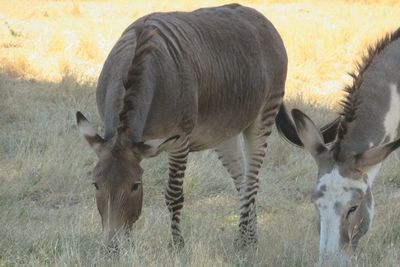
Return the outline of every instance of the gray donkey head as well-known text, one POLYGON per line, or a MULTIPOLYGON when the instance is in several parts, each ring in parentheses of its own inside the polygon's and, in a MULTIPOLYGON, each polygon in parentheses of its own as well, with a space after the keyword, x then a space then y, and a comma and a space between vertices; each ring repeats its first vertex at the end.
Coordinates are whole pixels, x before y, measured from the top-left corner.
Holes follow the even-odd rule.
POLYGON ((366 234, 372 222, 374 210, 374 201, 371 192, 372 181, 380 169, 381 163, 390 153, 400 146, 400 140, 367 150, 358 154, 339 155, 335 143, 329 147, 324 143, 322 135, 311 119, 299 110, 293 109, 292 114, 298 135, 306 150, 308 150, 317 163, 318 169, 317 181, 311 192, 311 199, 317 209, 319 220, 318 228, 320 233, 320 262, 330 257, 345 259, 357 245, 361 237, 366 234))

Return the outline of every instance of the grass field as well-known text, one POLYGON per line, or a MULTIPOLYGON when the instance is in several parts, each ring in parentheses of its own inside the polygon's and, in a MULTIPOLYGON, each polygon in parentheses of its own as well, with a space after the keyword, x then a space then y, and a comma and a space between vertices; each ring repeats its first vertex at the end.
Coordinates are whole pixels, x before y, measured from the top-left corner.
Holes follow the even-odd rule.
MULTIPOLYGON (((164 154, 144 163, 144 212, 134 228, 133 243, 123 249, 119 259, 110 259, 105 252, 101 233, 100 218, 95 206, 94 189, 88 176, 97 157, 78 136, 73 114, 80 109, 102 133, 102 125, 96 109, 95 98, 96 81, 106 56, 126 26, 140 16, 154 11, 191 10, 199 7, 221 5, 227 1, 176 1, 172 3, 153 1, 70 1, 17 0, 0 2, 0 266, 309 266, 314 266, 318 257, 318 234, 315 222, 315 211, 309 199, 309 192, 316 175, 316 165, 306 152, 289 145, 274 132, 269 141, 268 155, 260 175, 261 184, 258 199, 259 242, 257 250, 236 252, 232 244, 237 230, 239 202, 231 180, 212 151, 191 154, 185 182, 185 206, 181 217, 186 246, 182 252, 171 254, 167 247, 170 238, 168 213, 164 203, 163 193, 168 170, 164 154)), ((367 46, 386 33, 400 26, 400 5, 394 1, 250 1, 241 3, 256 8, 271 20, 283 37, 289 55, 289 70, 285 100, 289 107, 300 107, 321 125, 334 118, 338 110, 337 102, 342 96, 341 88, 351 80, 346 73, 353 70, 356 62, 364 53, 367 46)), ((394 155, 387 159, 373 187, 376 204, 376 214, 372 229, 362 240, 352 260, 353 266, 400 266, 400 180, 397 168, 399 161, 394 155)))

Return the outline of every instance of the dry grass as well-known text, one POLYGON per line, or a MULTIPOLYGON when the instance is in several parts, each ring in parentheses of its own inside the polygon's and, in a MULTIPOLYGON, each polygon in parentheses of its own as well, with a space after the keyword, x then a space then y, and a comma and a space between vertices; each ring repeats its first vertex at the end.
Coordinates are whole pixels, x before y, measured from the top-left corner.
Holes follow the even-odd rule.
MULTIPOLYGON (((213 152, 207 151, 191 155, 185 183, 186 202, 183 214, 183 230, 187 245, 181 253, 170 254, 166 247, 169 239, 169 220, 163 197, 167 168, 164 156, 145 162, 145 201, 144 214, 135 227, 133 243, 125 249, 119 259, 110 259, 104 254, 99 217, 95 207, 93 189, 87 177, 96 157, 78 137, 74 120, 75 110, 82 110, 102 131, 95 104, 95 83, 105 57, 125 27, 135 19, 149 12, 173 10, 191 10, 201 6, 219 5, 227 1, 176 1, 172 3, 151 1, 140 3, 133 1, 60 1, 20 0, 16 1, 0 1, 0 223, 0 266, 92 266, 292 266, 314 266, 318 251, 318 236, 314 221, 314 211, 308 196, 316 171, 313 161, 306 153, 287 144, 274 133, 270 139, 269 156, 262 168, 260 192, 258 202, 260 243, 256 251, 238 253, 233 250, 232 243, 237 228, 238 201, 232 182, 221 166, 213 152)), ((303 108, 321 124, 334 118, 341 87, 350 80, 345 71, 351 71, 368 44, 400 25, 400 5, 396 5, 397 1, 316 1, 251 1, 242 3, 256 8, 267 16, 281 33, 289 54, 289 71, 286 100, 289 105, 303 108)), ((373 228, 363 240, 353 260, 354 266, 398 266, 400 259, 400 180, 397 176, 398 159, 391 157, 387 161, 373 189, 377 204, 377 212, 373 228)))

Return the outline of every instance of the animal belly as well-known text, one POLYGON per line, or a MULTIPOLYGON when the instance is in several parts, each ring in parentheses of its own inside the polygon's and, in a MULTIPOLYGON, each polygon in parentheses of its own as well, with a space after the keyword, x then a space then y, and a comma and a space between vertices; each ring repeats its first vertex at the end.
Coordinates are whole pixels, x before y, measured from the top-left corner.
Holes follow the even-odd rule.
POLYGON ((234 137, 242 132, 252 121, 242 122, 233 122, 220 120, 206 123, 203 122, 197 123, 190 135, 190 151, 196 151, 214 148, 218 146, 222 142, 229 139, 234 137))

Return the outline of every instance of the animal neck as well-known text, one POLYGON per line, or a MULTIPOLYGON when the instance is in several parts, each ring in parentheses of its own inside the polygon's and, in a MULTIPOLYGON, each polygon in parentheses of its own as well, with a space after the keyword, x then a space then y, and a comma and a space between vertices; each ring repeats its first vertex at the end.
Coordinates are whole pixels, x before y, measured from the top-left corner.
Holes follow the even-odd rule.
POLYGON ((151 105, 154 93, 154 83, 152 77, 152 65, 153 60, 152 53, 155 47, 154 43, 151 40, 155 33, 155 28, 151 27, 145 27, 137 31, 137 42, 135 50, 135 55, 130 66, 126 80, 124 83, 125 93, 123 100, 123 107, 119 115, 120 123, 118 130, 118 135, 125 133, 132 142, 137 142, 142 141, 142 138, 146 121, 151 105))
POLYGON ((400 122, 400 96, 399 91, 400 81, 397 74, 394 70, 397 65, 399 55, 400 41, 400 29, 386 36, 374 45, 369 47, 367 53, 358 64, 356 73, 351 74, 353 78, 353 85, 345 87, 346 97, 342 102, 342 106, 343 110, 342 115, 343 119, 338 132, 338 139, 342 153, 360 153, 371 148, 394 140, 398 138, 398 130, 400 122))
POLYGON ((151 106, 154 94, 154 88, 148 79, 143 78, 141 85, 137 88, 130 88, 126 91, 131 90, 130 95, 125 97, 129 98, 124 100, 124 106, 123 110, 120 115, 120 120, 121 124, 118 130, 119 136, 123 131, 130 142, 141 142, 146 124, 147 119, 151 106))
POLYGON ((337 153, 337 157, 336 157, 339 161, 343 161, 347 159, 347 157, 355 155, 364 152, 377 145, 379 145, 381 138, 377 138, 377 135, 374 135, 374 131, 373 127, 377 125, 369 125, 369 127, 358 121, 353 121, 351 125, 348 126, 347 133, 343 138, 338 140, 336 144, 337 153))
POLYGON ((358 154, 377 146, 391 142, 400 137, 398 133, 400 122, 400 95, 396 84, 392 83, 388 83, 380 86, 374 81, 367 80, 361 87, 359 96, 362 100, 357 109, 356 119, 346 125, 347 131, 345 135, 339 140, 341 153, 352 154, 358 154), (371 103, 371 98, 374 101, 371 103))

